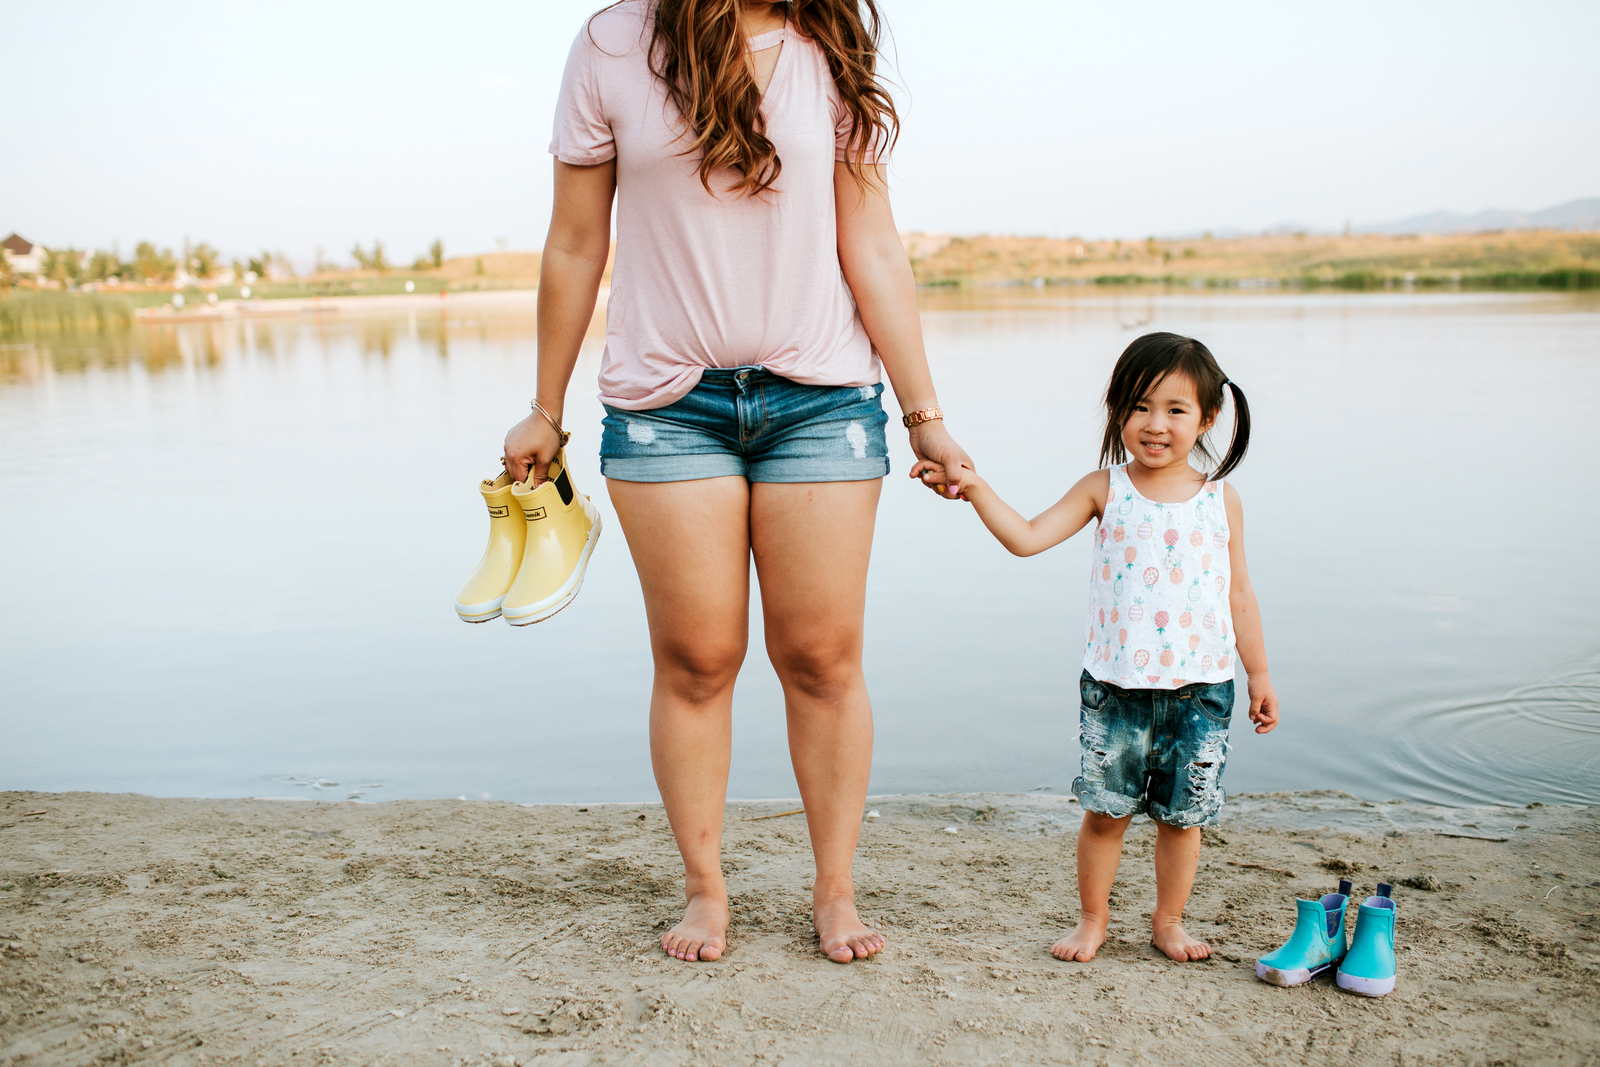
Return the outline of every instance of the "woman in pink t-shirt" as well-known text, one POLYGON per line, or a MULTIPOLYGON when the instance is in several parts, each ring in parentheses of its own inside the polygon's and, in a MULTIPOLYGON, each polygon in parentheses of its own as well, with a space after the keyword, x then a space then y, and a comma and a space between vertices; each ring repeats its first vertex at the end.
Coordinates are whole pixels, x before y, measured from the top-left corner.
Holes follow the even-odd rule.
POLYGON ((686 913, 661 943, 677 959, 718 959, 725 948, 728 907, 719 846, 730 756, 732 694, 747 645, 750 558, 760 580, 767 649, 785 692, 791 754, 814 850, 813 918, 823 952, 838 962, 868 957, 884 944, 856 915, 851 868, 870 771, 873 721, 861 663, 865 588, 876 506, 888 462, 880 371, 889 371, 920 470, 933 466, 956 496, 972 462, 945 430, 923 348, 912 274, 889 207, 883 162, 898 130, 893 104, 874 76, 879 20, 874 0, 624 0, 589 18, 570 51, 554 125, 555 203, 543 259, 538 308, 538 407, 506 435, 505 463, 512 476, 542 478, 560 443, 555 429, 608 255, 614 200, 617 238, 600 386, 605 409, 601 466, 643 585, 655 665, 649 734, 656 777, 686 869, 686 913))

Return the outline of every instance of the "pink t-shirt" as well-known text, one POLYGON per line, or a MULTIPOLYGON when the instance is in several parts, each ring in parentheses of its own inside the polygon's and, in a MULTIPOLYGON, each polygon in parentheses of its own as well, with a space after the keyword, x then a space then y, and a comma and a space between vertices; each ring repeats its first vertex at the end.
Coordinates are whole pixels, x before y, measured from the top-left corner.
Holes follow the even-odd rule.
POLYGON ((774 188, 757 198, 725 192, 736 176, 729 170, 713 173, 709 195, 697 175, 698 155, 682 156, 685 125, 647 62, 653 16, 649 0, 630 0, 590 18, 571 48, 557 109, 550 152, 568 164, 591 165, 617 159, 616 246, 600 385, 601 400, 620 409, 643 410, 668 405, 691 391, 705 368, 757 365, 800 383, 833 386, 874 384, 880 380, 880 364, 860 319, 837 256, 833 173, 852 128, 820 48, 792 25, 749 40, 752 52, 783 44, 761 106, 769 136, 783 164, 774 188))

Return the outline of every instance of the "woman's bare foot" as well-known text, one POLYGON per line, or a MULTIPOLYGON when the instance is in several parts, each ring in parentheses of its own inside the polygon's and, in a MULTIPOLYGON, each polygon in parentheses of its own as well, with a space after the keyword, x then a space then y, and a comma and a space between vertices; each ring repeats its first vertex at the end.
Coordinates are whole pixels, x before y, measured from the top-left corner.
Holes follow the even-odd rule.
POLYGON ((838 964, 866 958, 882 949, 885 943, 883 936, 866 927, 860 920, 852 899, 848 895, 814 903, 813 914, 814 923, 824 955, 838 964))
POLYGON ((1106 940, 1109 920, 1083 917, 1070 933, 1052 946, 1051 952, 1056 958, 1066 961, 1089 962, 1106 940))
POLYGON ((726 947, 726 931, 729 920, 729 910, 725 897, 711 892, 700 892, 688 900, 683 919, 661 937, 662 948, 670 956, 687 961, 701 960, 712 961, 719 959, 726 947))
POLYGON ((1188 935, 1176 918, 1171 920, 1154 920, 1152 927, 1152 941, 1155 946, 1171 959, 1180 962, 1196 961, 1209 957, 1211 949, 1209 945, 1188 935))

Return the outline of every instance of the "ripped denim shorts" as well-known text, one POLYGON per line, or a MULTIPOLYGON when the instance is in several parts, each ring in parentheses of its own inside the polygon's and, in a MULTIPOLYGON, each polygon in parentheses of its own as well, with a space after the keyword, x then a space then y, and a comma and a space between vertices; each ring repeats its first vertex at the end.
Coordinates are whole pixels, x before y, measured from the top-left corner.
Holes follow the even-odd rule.
POLYGON ((606 404, 600 452, 603 476, 629 482, 671 482, 739 475, 752 482, 804 483, 880 479, 888 473, 885 412, 881 400, 884 384, 838 387, 800 384, 757 366, 705 370, 696 386, 685 396, 665 407, 641 411, 623 410, 606 404))
POLYGON ((1086 670, 1081 677, 1081 775, 1073 782, 1072 791, 1084 809, 1116 818, 1146 812, 1153 820, 1182 829, 1215 822, 1226 797, 1220 783, 1229 747, 1227 737, 1235 699, 1234 680, 1214 684, 1194 683, 1175 690, 1125 689, 1093 679, 1086 670))

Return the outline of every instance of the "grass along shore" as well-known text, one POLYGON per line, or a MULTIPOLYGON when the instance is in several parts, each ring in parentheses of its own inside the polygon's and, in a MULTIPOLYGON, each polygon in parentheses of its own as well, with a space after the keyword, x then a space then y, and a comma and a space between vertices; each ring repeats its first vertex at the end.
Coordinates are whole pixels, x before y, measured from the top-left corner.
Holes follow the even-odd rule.
POLYGON ((1600 288, 1600 232, 1523 231, 1486 234, 1339 237, 1295 234, 1234 238, 1156 239, 1136 241, 910 234, 904 237, 918 284, 929 286, 1057 284, 1171 284, 1202 287, 1272 284, 1313 288, 1327 286, 1358 290, 1405 286, 1484 288, 1600 288))

